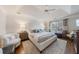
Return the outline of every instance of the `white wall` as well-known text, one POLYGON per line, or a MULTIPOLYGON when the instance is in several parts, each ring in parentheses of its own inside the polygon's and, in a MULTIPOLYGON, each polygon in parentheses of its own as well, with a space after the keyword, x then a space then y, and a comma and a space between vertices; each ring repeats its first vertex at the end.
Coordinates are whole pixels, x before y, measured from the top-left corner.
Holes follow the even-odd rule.
POLYGON ((72 5, 71 8, 71 13, 75 13, 79 12, 79 5, 72 5))
POLYGON ((0 9, 0 34, 5 34, 6 32, 6 14, 2 11, 0 9))
POLYGON ((9 33, 14 33, 19 32, 23 30, 28 30, 33 29, 37 28, 35 29, 42 28, 43 28, 43 26, 41 22, 39 21, 36 20, 38 19, 35 19, 29 16, 19 15, 11 15, 11 14, 7 16, 7 19, 6 23, 7 21, 6 28, 6 32, 9 33), (25 28, 24 29, 24 27, 25 27, 25 28))
POLYGON ((29 30, 36 29, 44 29, 45 25, 44 27, 44 24, 39 21, 35 20, 31 20, 27 23, 29 24, 27 25, 29 30))
POLYGON ((77 26, 76 25, 76 19, 79 19, 79 14, 74 14, 76 15, 71 15, 73 16, 69 17, 68 24, 69 32, 70 32, 74 30, 79 30, 79 27, 77 26))
POLYGON ((24 28, 23 28, 25 25, 26 24, 25 17, 21 17, 15 14, 16 15, 9 14, 8 16, 7 14, 6 27, 6 32, 9 33, 15 33, 21 31, 23 29, 24 31, 24 28))

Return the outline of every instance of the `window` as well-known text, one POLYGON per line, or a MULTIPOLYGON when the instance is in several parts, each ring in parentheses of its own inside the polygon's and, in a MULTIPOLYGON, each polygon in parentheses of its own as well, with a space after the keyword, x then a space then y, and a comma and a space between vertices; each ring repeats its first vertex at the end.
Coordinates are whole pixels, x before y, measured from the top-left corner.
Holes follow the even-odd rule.
POLYGON ((79 26, 79 19, 77 19, 76 22, 76 26, 79 26))
POLYGON ((53 32, 57 33, 55 32, 62 31, 62 21, 50 21, 49 26, 49 31, 53 32))

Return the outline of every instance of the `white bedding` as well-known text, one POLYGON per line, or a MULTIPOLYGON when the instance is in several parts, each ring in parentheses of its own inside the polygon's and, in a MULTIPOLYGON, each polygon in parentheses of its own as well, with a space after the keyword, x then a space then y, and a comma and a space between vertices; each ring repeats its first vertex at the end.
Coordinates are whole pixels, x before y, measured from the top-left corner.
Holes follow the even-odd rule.
POLYGON ((52 32, 43 32, 39 33, 31 33, 32 36, 36 37, 40 37, 48 35, 56 35, 52 32))
POLYGON ((43 40, 47 40, 46 37, 49 38, 52 36, 52 38, 55 34, 52 32, 42 32, 40 33, 31 33, 31 37, 34 38, 38 43, 41 39, 43 42, 43 40), (44 38, 45 38, 46 39, 44 39, 44 38))
MULTIPOLYGON (((57 40, 57 36, 52 32, 41 32, 39 33, 29 33, 29 38, 33 43, 39 50, 40 51, 42 51, 53 42, 57 40), (40 43, 38 42, 39 40, 39 36, 40 38, 43 37, 47 37, 48 36, 52 36, 48 38, 44 41, 40 43)), ((40 39, 41 40, 44 38, 40 39)))

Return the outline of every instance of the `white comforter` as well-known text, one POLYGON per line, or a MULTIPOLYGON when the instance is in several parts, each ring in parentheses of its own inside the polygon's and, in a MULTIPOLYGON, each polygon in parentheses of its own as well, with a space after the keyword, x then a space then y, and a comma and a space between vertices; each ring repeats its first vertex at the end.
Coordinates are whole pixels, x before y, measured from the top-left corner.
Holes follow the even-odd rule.
POLYGON ((57 39, 57 36, 52 32, 42 32, 38 33, 29 33, 29 37, 30 39, 33 43, 39 50, 40 51, 42 51, 49 45, 57 39), (49 37, 50 38, 46 38, 45 42, 43 39, 44 37, 45 40, 45 37, 49 37), (42 42, 39 42, 39 40, 43 40, 42 42), (41 38, 42 38, 42 39, 38 39, 41 38))
POLYGON ((39 38, 37 37, 45 36, 52 35, 56 35, 52 32, 42 32, 40 33, 32 33, 33 36, 39 38))
POLYGON ((47 40, 46 37, 49 38, 51 38, 49 37, 56 35, 52 32, 43 32, 39 33, 32 33, 31 36, 33 38, 38 42, 42 40, 42 41, 47 40))

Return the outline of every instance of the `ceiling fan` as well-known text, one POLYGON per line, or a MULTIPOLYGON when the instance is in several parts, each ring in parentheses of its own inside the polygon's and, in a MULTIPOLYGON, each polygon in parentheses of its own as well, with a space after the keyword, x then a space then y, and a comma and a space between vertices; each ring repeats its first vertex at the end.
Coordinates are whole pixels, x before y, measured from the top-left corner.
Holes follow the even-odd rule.
POLYGON ((54 11, 57 9, 46 9, 43 11, 47 12, 54 11))

